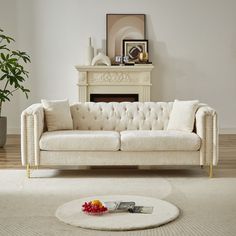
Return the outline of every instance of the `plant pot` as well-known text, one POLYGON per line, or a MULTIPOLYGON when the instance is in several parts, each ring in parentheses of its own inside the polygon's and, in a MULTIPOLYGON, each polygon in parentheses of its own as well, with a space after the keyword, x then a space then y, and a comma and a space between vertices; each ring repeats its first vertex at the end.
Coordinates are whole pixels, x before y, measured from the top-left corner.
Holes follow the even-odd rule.
POLYGON ((7 131, 7 117, 0 117, 0 149, 2 146, 3 148, 6 143, 7 131))

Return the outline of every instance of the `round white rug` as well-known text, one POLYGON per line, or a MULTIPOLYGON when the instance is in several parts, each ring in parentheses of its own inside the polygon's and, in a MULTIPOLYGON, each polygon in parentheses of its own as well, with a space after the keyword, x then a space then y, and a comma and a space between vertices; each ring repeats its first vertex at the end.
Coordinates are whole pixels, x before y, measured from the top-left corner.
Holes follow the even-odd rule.
POLYGON ((89 229, 104 230, 114 230, 118 231, 123 230, 130 230, 151 228, 156 227, 174 220, 178 217, 179 213, 179 209, 171 203, 155 198, 127 195, 111 195, 109 196, 94 196, 80 199, 76 200, 66 203, 58 208, 55 214, 57 218, 61 221, 71 225, 76 226, 83 228, 89 229), (144 206, 154 206, 152 214, 131 213, 125 212, 109 212, 103 215, 96 216, 90 215, 85 214, 82 210, 82 206, 84 202, 90 201, 95 199, 99 199, 103 202, 110 201, 134 201, 135 205, 144 206))

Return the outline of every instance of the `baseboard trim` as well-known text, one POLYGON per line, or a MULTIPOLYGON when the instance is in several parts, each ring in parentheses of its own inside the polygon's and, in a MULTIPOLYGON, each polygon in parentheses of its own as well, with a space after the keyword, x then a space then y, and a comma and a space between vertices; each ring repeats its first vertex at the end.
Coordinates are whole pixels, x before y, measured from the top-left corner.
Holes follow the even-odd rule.
POLYGON ((7 130, 7 134, 20 134, 20 128, 16 127, 8 127, 7 130))
POLYGON ((233 128, 224 128, 220 129, 219 133, 222 134, 236 134, 236 128, 235 127, 233 128))

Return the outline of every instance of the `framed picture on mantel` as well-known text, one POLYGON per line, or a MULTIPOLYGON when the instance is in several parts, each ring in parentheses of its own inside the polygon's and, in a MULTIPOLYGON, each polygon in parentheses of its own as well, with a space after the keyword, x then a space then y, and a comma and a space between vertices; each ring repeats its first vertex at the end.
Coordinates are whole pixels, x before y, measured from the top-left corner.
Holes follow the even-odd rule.
POLYGON ((106 48, 107 56, 114 62, 115 57, 118 56, 122 56, 122 52, 123 40, 129 40, 133 39, 138 40, 142 40, 146 38, 145 19, 145 14, 107 14, 106 17, 106 48))
POLYGON ((140 62, 140 58, 139 57, 140 53, 147 55, 148 55, 148 40, 123 40, 123 56, 128 58, 128 61, 139 62, 140 62))

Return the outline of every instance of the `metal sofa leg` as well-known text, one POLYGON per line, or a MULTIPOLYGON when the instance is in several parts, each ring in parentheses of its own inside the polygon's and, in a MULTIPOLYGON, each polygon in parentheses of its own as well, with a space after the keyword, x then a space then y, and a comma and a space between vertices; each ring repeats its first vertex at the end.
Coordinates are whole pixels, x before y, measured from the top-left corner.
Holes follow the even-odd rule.
POLYGON ((26 167, 26 174, 28 178, 31 178, 31 172, 33 169, 37 169, 38 171, 39 167, 38 165, 32 165, 32 166, 29 164, 27 164, 26 167))
POLYGON ((27 164, 26 169, 26 174, 29 179, 30 177, 30 164, 27 164))
POLYGON ((213 166, 212 162, 209 166, 209 178, 212 178, 213 176, 213 166))

